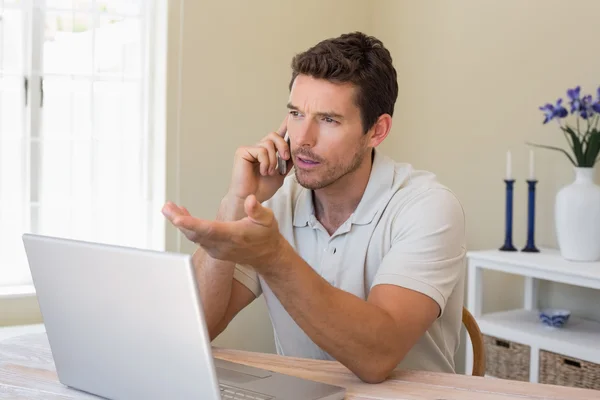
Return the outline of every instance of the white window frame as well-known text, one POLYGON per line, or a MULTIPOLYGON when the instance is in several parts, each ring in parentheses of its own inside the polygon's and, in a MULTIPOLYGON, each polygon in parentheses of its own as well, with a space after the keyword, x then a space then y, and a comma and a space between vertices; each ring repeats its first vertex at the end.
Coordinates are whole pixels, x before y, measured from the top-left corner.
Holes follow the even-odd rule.
MULTIPOLYGON (((146 160, 150 160, 147 182, 152 182, 146 188, 146 194, 151 200, 147 216, 152 225, 148 233, 150 246, 157 250, 165 250, 165 220, 159 212, 165 201, 166 185, 166 166, 167 62, 169 3, 177 0, 140 0, 151 3, 145 8, 147 13, 144 20, 148 22, 143 37, 145 44, 142 49, 145 60, 144 89, 147 96, 143 130, 147 132, 146 160)), ((24 0, 25 4, 32 12, 23 12, 24 26, 23 32, 24 48, 24 77, 28 83, 28 91, 22 85, 23 95, 27 97, 27 105, 24 112, 25 124, 24 158, 25 174, 29 178, 24 199, 31 200, 31 185, 36 183, 31 181, 31 164, 32 132, 40 132, 41 108, 37 106, 42 100, 42 62, 44 14, 37 0, 24 0)), ((26 297, 35 295, 35 290, 31 281, 18 285, 4 285, 0 275, 0 301, 4 298, 26 297)), ((29 219, 25 225, 32 226, 29 219)), ((0 266, 2 262, 0 254, 0 266)))

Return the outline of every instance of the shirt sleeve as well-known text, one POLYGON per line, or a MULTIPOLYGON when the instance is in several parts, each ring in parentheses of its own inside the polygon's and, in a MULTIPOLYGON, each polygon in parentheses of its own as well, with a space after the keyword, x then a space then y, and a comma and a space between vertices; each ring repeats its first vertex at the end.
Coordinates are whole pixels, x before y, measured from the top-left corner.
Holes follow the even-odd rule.
POLYGON ((396 285, 422 293, 433 299, 440 307, 440 316, 442 315, 448 298, 455 288, 464 273, 466 249, 465 240, 465 221, 463 209, 458 200, 452 192, 443 188, 429 189, 406 204, 397 214, 392 225, 392 243, 389 252, 385 255, 373 281, 372 287, 382 284, 396 285))
POLYGON ((258 298, 262 293, 262 291, 259 278, 257 273, 252 267, 244 265, 236 264, 234 271, 234 279, 241 283, 251 291, 258 298))

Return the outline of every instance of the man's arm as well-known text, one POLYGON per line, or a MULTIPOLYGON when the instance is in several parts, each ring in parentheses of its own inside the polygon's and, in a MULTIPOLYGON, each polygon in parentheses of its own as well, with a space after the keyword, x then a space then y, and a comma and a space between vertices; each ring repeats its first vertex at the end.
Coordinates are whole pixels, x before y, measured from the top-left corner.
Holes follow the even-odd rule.
POLYGON ((233 278, 231 289, 230 299, 224 314, 220 321, 209 330, 210 340, 213 340, 225 330, 229 324, 238 313, 252 302, 256 297, 252 291, 233 278))
POLYGON ((264 268, 263 276, 281 303, 296 322, 318 346, 347 367, 365 382, 376 383, 383 381, 394 367, 398 364, 439 315, 440 309, 435 301, 421 293, 393 285, 378 285, 372 289, 367 301, 332 286, 316 273, 292 248, 284 251, 275 268, 264 268))
POLYGON ((443 312, 447 300, 464 270, 464 215, 460 203, 448 190, 436 189, 424 192, 397 212, 392 229, 392 245, 381 262, 366 301, 331 286, 322 278, 284 240, 278 249, 282 258, 259 271, 287 311, 316 344, 345 365, 359 377, 368 382, 381 382, 405 356, 443 312))
MULTIPOLYGON (((235 263, 212 258, 202 247, 198 247, 192 257, 196 279, 198 283, 200 296, 207 326, 211 340, 215 339, 227 326, 238 313, 255 299, 255 295, 246 287, 234 279, 235 263)), ((222 201, 217 216, 217 221, 237 221, 245 216, 242 201, 225 197, 222 201)), ((163 212, 169 215, 180 212, 189 215, 186 209, 169 203, 164 207, 163 212)))

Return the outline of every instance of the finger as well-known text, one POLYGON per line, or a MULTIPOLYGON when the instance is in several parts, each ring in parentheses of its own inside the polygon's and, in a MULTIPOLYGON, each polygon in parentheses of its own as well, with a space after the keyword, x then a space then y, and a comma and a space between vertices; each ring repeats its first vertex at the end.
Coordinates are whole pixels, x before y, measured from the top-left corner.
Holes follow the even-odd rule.
POLYGON ((191 214, 187 209, 186 207, 179 207, 181 212, 185 215, 187 216, 191 216, 191 214))
POLYGON ((167 202, 166 202, 162 209, 162 214, 172 222, 173 218, 174 218, 182 213, 181 212, 179 208, 173 203, 169 201, 167 202))
POLYGON ((199 244, 207 240, 216 241, 231 240, 231 229, 227 223, 216 221, 209 221, 189 216, 179 216, 173 219, 174 225, 183 230, 183 229, 188 231, 193 232, 193 241, 199 244))
POLYGON ((259 147, 262 147, 266 149, 268 154, 269 162, 269 167, 268 171, 269 175, 273 175, 277 166, 277 150, 274 143, 270 140, 267 139, 258 144, 259 147))
POLYGON ((284 119, 279 127, 276 132, 277 132, 278 135, 283 138, 285 135, 287 131, 287 125, 289 114, 286 114, 285 118, 284 119))
POLYGON ((269 226, 273 219, 273 214, 271 210, 262 206, 258 201, 254 195, 249 195, 246 199, 244 204, 246 213, 251 221, 258 224, 262 226, 269 226))
POLYGON ((271 132, 264 140, 264 142, 271 141, 275 144, 276 150, 281 156, 286 161, 289 157, 289 143, 276 132, 271 132))
POLYGON ((195 243, 196 242, 196 238, 197 236, 195 232, 184 228, 178 228, 181 233, 183 233, 186 238, 191 241, 195 243))
POLYGON ((259 166, 261 175, 266 176, 271 166, 270 158, 267 149, 263 147, 258 146, 249 149, 255 159, 259 162, 259 166))
POLYGON ((265 148, 258 146, 251 147, 247 147, 239 148, 236 153, 236 157, 239 157, 245 161, 255 164, 258 163, 259 165, 259 170, 261 175, 266 176, 270 165, 270 161, 267 150, 265 148))

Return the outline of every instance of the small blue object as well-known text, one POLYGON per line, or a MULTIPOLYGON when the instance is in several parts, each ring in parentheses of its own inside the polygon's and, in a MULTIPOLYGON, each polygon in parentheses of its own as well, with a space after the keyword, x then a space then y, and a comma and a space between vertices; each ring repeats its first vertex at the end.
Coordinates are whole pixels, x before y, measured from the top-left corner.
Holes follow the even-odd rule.
POLYGON ((570 316, 570 311, 562 309, 546 309, 540 311, 539 316, 540 320, 546 325, 550 327, 557 327, 555 328, 561 327, 566 324, 570 316))
POLYGON ((524 252, 539 252, 534 242, 535 230, 535 186, 538 180, 527 180, 528 188, 528 216, 527 241, 526 246, 521 250, 524 252))
POLYGON ((513 244, 512 238, 513 226, 512 227, 513 219, 513 189, 515 180, 511 179, 509 180, 504 180, 506 188, 506 200, 505 223, 505 237, 503 246, 498 250, 503 251, 518 251, 513 244))

